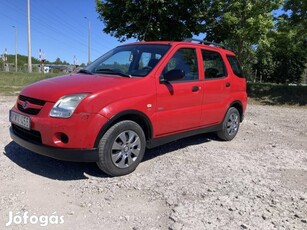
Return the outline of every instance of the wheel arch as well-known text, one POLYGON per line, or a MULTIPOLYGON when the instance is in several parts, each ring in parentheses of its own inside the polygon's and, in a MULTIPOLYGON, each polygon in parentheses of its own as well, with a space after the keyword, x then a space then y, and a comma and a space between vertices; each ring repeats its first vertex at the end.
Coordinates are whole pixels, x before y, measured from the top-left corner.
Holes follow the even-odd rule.
POLYGON ((244 118, 243 106, 241 102, 239 101, 233 101, 228 108, 226 112, 227 114, 228 109, 232 107, 236 108, 239 112, 240 116, 240 122, 242 122, 244 118))
POLYGON ((128 111, 123 111, 113 116, 100 130, 96 138, 96 140, 94 146, 95 147, 99 146, 98 145, 100 140, 110 127, 119 122, 125 120, 130 120, 136 122, 143 130, 145 135, 146 141, 150 140, 152 137, 152 131, 153 131, 151 122, 149 118, 143 113, 139 111, 135 110, 126 110, 128 111))

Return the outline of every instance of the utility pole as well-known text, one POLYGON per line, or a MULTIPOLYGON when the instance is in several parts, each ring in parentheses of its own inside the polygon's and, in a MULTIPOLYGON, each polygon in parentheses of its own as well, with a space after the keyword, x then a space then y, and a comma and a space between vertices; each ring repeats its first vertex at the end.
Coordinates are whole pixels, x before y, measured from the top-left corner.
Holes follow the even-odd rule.
POLYGON ((73 61, 73 65, 76 66, 78 65, 78 61, 76 56, 74 54, 73 61))
POLYGON ((39 72, 40 72, 44 73, 44 69, 45 57, 45 52, 40 49, 39 50, 39 55, 40 65, 39 72))
POLYGON ((8 54, 7 49, 6 47, 3 55, 4 59, 3 57, 4 63, 4 71, 9 72, 9 67, 7 61, 7 56, 8 54))
POLYGON ((31 35, 30 20, 30 0, 28 0, 28 72, 31 73, 32 73, 32 62, 31 57, 32 59, 31 50, 31 35))
POLYGON ((18 35, 17 28, 16 26, 12 26, 14 29, 15 27, 15 72, 18 72, 18 68, 17 63, 18 65, 17 61, 18 49, 18 35))
POLYGON ((90 64, 90 21, 88 17, 83 17, 88 20, 88 64, 90 64))

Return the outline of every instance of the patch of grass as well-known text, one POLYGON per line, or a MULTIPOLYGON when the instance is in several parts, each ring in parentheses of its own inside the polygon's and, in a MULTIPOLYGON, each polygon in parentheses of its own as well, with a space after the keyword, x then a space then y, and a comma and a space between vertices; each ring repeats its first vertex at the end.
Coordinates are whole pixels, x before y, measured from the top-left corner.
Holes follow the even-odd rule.
POLYGON ((35 73, 28 73, 4 72, 0 72, 0 95, 17 95, 23 87, 37 81, 57 76, 60 74, 49 73, 51 74, 35 73))
POLYGON ((285 85, 257 83, 248 83, 247 90, 248 95, 252 100, 257 102, 261 104, 272 105, 292 105, 307 106, 307 86, 293 86, 285 85))

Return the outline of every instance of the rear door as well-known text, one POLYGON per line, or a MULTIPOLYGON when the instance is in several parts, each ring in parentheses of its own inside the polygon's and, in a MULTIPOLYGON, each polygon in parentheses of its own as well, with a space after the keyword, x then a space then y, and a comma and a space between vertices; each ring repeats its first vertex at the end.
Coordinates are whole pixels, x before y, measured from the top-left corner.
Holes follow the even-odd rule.
POLYGON ((184 71, 184 77, 181 79, 157 84, 157 108, 154 120, 155 124, 155 136, 159 136, 183 131, 195 128, 200 125, 202 103, 203 99, 203 81, 200 81, 199 68, 199 64, 197 56, 198 51, 194 48, 189 48, 181 47, 174 50, 160 75, 161 79, 169 71, 179 69, 184 71))
POLYGON ((230 75, 227 73, 224 61, 220 53, 214 50, 206 49, 201 50, 202 55, 202 59, 204 71, 204 88, 203 111, 201 121, 201 126, 208 126, 218 124, 222 121, 226 112, 227 107, 229 98, 231 91, 231 86, 230 75))

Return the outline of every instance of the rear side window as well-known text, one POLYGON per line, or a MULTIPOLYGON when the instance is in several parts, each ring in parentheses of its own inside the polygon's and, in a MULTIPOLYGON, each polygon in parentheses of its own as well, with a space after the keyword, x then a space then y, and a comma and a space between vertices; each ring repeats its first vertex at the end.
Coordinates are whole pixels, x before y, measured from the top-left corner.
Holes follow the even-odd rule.
POLYGON ((227 55, 227 58, 235 75, 241 78, 243 78, 244 77, 242 68, 241 67, 239 62, 235 56, 227 55))
POLYGON ((226 76, 227 75, 225 66, 223 61, 222 58, 219 53, 212 51, 206 50, 202 50, 203 63, 205 72, 205 80, 222 78, 226 76))

